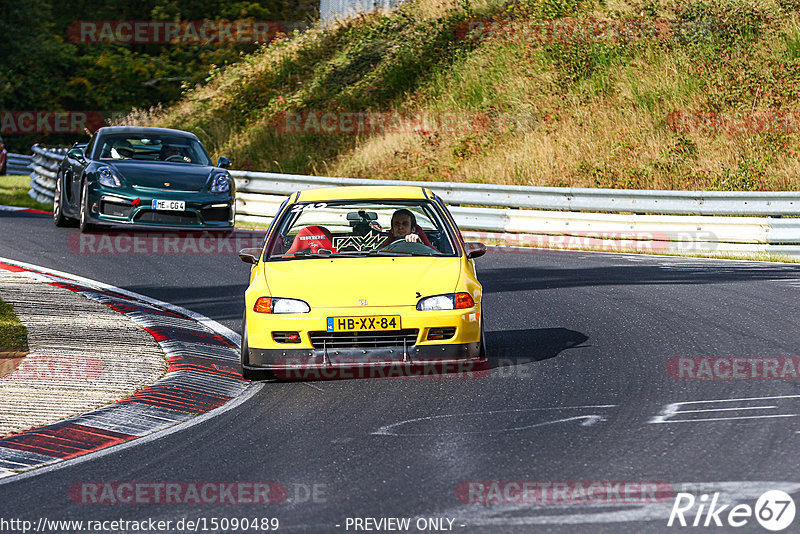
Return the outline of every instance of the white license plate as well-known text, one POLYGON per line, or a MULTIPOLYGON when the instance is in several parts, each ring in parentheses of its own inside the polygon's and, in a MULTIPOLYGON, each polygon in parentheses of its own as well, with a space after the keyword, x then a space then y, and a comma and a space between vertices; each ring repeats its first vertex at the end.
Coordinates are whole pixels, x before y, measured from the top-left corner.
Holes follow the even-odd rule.
POLYGON ((152 202, 152 209, 156 210, 175 211, 185 211, 185 201, 169 200, 155 200, 155 198, 152 202))

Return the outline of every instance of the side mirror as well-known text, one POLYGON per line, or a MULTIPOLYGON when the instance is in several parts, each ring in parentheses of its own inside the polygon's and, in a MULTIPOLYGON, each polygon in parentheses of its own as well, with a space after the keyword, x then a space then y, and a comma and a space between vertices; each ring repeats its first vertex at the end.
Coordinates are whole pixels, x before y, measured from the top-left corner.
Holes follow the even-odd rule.
POLYGON ((67 154, 70 158, 80 160, 84 160, 85 156, 84 152, 82 148, 73 148, 69 150, 67 154))
POLYGON ((486 253, 486 247, 483 243, 477 242, 465 242, 465 250, 468 258, 476 258, 482 256, 486 253))
POLYGON ((230 167, 231 163, 229 159, 225 157, 221 156, 220 156, 217 163, 217 167, 227 169, 230 167))
POLYGON ((254 265, 258 263, 261 253, 261 248, 244 248, 246 249, 241 249, 238 253, 239 258, 244 262, 250 264, 254 265))

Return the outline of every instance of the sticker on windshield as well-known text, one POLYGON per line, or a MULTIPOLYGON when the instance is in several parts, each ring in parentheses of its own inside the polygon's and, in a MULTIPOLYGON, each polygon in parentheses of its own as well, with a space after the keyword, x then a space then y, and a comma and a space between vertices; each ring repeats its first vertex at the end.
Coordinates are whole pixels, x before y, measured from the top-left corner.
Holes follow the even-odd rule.
POLYGON ((334 246, 337 251, 349 250, 350 251, 358 251, 373 250, 378 248, 384 238, 379 232, 370 231, 370 232, 362 236, 350 236, 334 237, 334 246))

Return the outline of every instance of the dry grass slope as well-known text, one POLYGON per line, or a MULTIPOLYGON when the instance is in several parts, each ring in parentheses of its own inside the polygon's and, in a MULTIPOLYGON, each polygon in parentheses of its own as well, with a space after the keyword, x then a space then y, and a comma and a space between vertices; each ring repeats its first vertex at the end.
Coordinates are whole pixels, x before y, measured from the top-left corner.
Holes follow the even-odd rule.
POLYGON ((280 39, 224 71, 212 73, 204 86, 189 90, 178 106, 130 117, 126 121, 182 128, 196 132, 213 152, 230 156, 236 168, 388 179, 465 181, 531 185, 627 188, 745 190, 800 190, 800 0, 512 0, 415 0, 391 12, 367 15, 280 39), (351 112, 382 113, 372 128, 347 128, 351 112), (405 119, 393 124, 387 117, 405 119))

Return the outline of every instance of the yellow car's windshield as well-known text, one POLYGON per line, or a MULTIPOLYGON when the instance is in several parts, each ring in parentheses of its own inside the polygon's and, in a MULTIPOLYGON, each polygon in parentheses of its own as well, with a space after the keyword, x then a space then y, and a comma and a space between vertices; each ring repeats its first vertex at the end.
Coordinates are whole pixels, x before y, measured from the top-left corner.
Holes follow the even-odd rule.
POLYGON ((456 248, 453 243, 452 231, 434 205, 428 200, 410 201, 334 201, 310 203, 300 203, 293 205, 278 223, 268 249, 267 260, 338 256, 372 256, 391 255, 454 256, 456 248))

